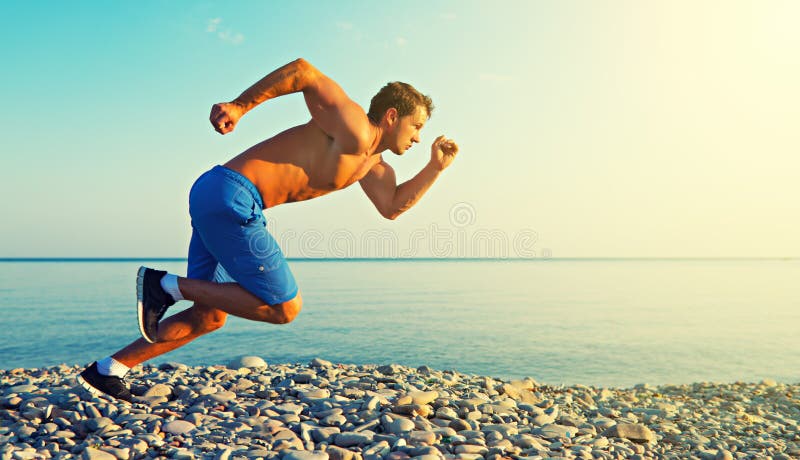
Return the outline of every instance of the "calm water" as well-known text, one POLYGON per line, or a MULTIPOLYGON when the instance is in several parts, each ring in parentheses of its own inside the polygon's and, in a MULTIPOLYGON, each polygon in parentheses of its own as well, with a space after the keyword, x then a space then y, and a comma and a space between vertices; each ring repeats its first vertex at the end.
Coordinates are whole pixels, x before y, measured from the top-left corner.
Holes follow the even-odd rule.
MULTIPOLYGON (((506 378, 531 376, 542 382, 618 386, 705 381, 755 381, 766 378, 793 383, 800 379, 800 260, 539 260, 535 261, 296 261, 290 262, 303 292, 305 308, 293 324, 278 326, 231 318, 224 328, 153 362, 178 361, 190 364, 217 364, 242 354, 256 354, 271 362, 305 362, 317 356, 336 362, 419 365, 506 378)), ((0 262, 0 312, 4 321, 0 338, 0 368, 41 367, 62 363, 85 363, 111 353, 136 338, 134 278, 140 262, 0 262)), ((149 265, 185 274, 184 262, 154 262, 149 265)))

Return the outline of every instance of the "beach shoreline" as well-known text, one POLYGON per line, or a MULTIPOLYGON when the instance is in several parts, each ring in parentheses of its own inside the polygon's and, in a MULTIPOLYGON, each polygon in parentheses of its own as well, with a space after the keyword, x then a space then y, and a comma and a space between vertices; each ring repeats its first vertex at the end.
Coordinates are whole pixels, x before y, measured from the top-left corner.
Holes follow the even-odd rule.
POLYGON ((565 458, 689 458, 712 459, 757 458, 787 459, 800 457, 800 385, 764 380, 757 383, 698 383, 683 385, 639 385, 629 388, 602 388, 579 385, 546 385, 532 379, 508 380, 423 367, 411 368, 398 365, 357 365, 333 363, 317 358, 306 364, 267 364, 259 357, 243 357, 222 365, 190 367, 179 363, 138 366, 127 377, 136 398, 133 405, 94 397, 74 385, 81 367, 63 365, 46 368, 0 370, 0 459, 65 458, 256 458, 288 460, 451 460, 483 460, 565 458))

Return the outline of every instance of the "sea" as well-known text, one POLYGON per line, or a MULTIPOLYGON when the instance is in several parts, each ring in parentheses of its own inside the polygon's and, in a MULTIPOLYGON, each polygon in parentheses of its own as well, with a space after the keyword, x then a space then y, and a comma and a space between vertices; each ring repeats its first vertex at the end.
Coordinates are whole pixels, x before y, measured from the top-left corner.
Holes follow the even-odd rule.
MULTIPOLYGON (((422 366, 506 379, 531 377, 540 383, 613 387, 710 382, 756 382, 766 379, 789 383, 800 383, 800 259, 533 259, 289 260, 303 294, 304 308, 295 321, 284 326, 230 318, 224 327, 151 362, 180 362, 192 365, 225 364, 237 356, 258 355, 270 363, 306 363, 317 356, 337 363, 422 366)), ((48 367, 62 363, 82 365, 110 354, 139 337, 135 309, 135 276, 140 264, 185 274, 186 261, 175 259, 4 260, 0 260, 0 369, 48 367)), ((191 302, 178 302, 167 314, 189 307, 191 302)))

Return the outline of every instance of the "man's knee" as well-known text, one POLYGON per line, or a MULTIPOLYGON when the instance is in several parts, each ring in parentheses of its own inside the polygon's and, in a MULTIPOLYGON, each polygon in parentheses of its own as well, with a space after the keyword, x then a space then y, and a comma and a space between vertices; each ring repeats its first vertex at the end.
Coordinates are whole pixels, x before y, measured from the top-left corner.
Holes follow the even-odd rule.
POLYGON ((285 324, 293 321, 302 309, 302 298, 300 292, 292 299, 288 301, 273 305, 271 307, 276 313, 276 324, 285 324))
POLYGON ((207 308, 196 305, 196 314, 195 333, 204 334, 217 330, 225 325, 228 314, 220 310, 212 308, 207 308))

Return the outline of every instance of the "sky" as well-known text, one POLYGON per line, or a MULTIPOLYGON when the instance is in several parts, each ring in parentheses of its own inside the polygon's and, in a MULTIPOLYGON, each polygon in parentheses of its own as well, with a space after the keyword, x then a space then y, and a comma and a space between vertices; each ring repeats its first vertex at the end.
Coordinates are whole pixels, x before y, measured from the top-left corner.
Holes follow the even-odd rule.
POLYGON ((191 230, 187 206, 189 188, 200 174, 270 136, 310 119, 301 94, 270 100, 244 116, 233 133, 220 137, 207 122, 211 104, 230 100, 273 69, 301 56, 339 83, 353 100, 367 107, 373 94, 388 81, 406 81, 432 97, 436 107, 419 144, 401 157, 385 154, 401 182, 414 176, 430 159, 430 143, 441 133, 458 141, 461 153, 417 205, 394 221, 383 219, 357 185, 321 198, 266 210, 270 228, 289 257, 777 257, 800 257, 800 180, 800 59, 799 1, 685 1, 359 2, 175 2, 146 0, 137 2, 2 2, 0 112, 0 257, 185 257, 191 230))

